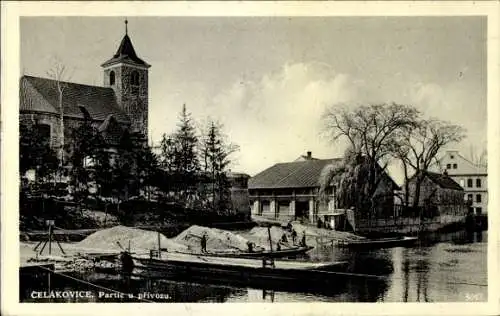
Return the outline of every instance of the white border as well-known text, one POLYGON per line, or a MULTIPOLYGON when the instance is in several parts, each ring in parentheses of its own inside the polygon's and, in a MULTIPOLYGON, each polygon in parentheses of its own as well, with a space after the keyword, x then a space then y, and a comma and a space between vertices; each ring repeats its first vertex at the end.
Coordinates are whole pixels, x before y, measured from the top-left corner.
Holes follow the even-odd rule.
POLYGON ((499 107, 498 97, 499 77, 498 23, 499 5, 496 1, 484 2, 339 2, 171 2, 2 2, 1 22, 2 72, 1 88, 2 96, 1 126, 2 130, 1 147, 2 158, 1 173, 1 227, 2 273, 1 278, 2 308, 1 312, 7 315, 98 315, 109 314, 168 313, 172 315, 226 313, 233 315, 259 314, 278 315, 282 313, 316 315, 351 314, 384 315, 390 314, 421 315, 439 314, 448 315, 491 315, 500 313, 498 262, 500 258, 498 254, 499 236, 496 228, 500 227, 498 217, 499 198, 498 193, 500 171, 498 167, 499 107), (489 199, 488 274, 489 278, 488 303, 405 303, 386 303, 382 304, 360 303, 293 303, 270 304, 266 303, 196 304, 110 304, 87 303, 83 304, 18 304, 18 293, 19 237, 18 232, 18 138, 19 45, 19 16, 55 16, 69 16, 264 16, 268 15, 285 16, 424 16, 441 16, 488 15, 488 113, 489 199))

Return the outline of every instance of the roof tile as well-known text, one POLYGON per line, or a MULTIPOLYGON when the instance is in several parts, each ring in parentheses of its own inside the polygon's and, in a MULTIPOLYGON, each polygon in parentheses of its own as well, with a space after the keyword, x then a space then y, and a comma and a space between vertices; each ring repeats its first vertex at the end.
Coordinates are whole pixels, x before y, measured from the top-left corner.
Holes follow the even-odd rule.
MULTIPOLYGON (((64 85, 63 100, 64 115, 67 117, 85 118, 80 108, 82 105, 94 120, 104 121, 109 115, 113 115, 116 120, 122 123, 128 123, 129 119, 125 112, 121 110, 116 102, 115 94, 112 88, 86 85, 68 82, 60 82, 64 85)), ((56 80, 30 76, 23 76, 21 79, 21 97, 20 111, 46 111, 50 110, 54 113, 58 113, 59 103, 59 98, 56 86, 57 82, 56 80), (29 102, 35 98, 41 102, 29 102)))
POLYGON ((256 175, 249 180, 249 189, 278 188, 299 188, 315 187, 319 186, 319 177, 324 167, 332 163, 339 163, 342 159, 319 159, 315 160, 300 161, 284 163, 278 163, 256 175))

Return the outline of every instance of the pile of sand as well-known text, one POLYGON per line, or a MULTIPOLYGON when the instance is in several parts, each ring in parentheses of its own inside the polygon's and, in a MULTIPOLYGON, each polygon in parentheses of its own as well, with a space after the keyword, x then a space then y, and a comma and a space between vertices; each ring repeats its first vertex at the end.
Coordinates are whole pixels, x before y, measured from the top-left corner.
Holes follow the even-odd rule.
POLYGON ((85 218, 86 217, 93 219, 97 224, 102 226, 105 225, 109 227, 109 226, 113 226, 118 225, 119 221, 117 217, 113 215, 105 213, 106 212, 91 210, 83 210, 83 214, 85 218))
POLYGON ((356 235, 352 233, 332 230, 331 229, 319 228, 313 226, 309 226, 303 225, 298 222, 292 222, 292 228, 296 231, 299 238, 301 238, 304 232, 308 238, 312 238, 321 237, 328 239, 335 240, 340 240, 351 241, 365 239, 364 237, 356 235))
MULTIPOLYGON (((267 227, 254 227, 250 232, 242 234, 243 236, 257 245, 262 247, 268 250, 270 249, 269 240, 269 233, 267 227)), ((281 248, 284 249, 288 248, 293 247, 291 234, 282 228, 275 226, 270 227, 272 244, 274 250, 276 250, 277 244, 281 239, 284 233, 286 235, 288 243, 281 243, 281 248)), ((296 241, 298 242, 298 237, 296 241)))
POLYGON ((226 231, 214 228, 210 228, 201 226, 193 225, 179 234, 172 240, 176 243, 185 245, 192 251, 201 251, 201 238, 205 233, 207 237, 207 251, 248 251, 247 239, 239 235, 226 231))
MULTIPOLYGON (((80 242, 74 245, 75 250, 81 249, 84 252, 91 250, 97 250, 113 252, 122 250, 118 244, 127 249, 130 241, 131 251, 137 253, 146 253, 153 249, 158 249, 158 232, 145 230, 123 226, 116 226, 111 228, 100 230, 90 235, 80 242)), ((181 244, 179 244, 167 238, 162 234, 160 234, 160 244, 161 248, 165 248, 169 251, 186 251, 187 247, 181 244)))

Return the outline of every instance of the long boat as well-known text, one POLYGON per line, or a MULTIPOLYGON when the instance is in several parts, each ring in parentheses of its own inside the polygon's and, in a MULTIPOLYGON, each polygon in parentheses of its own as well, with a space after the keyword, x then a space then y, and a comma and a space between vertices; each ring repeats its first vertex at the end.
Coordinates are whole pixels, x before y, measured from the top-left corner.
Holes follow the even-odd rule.
POLYGON ((149 277, 158 277, 171 279, 212 281, 226 284, 246 286, 268 286, 272 284, 288 285, 299 282, 304 287, 326 286, 335 284, 336 272, 345 271, 346 262, 326 262, 322 263, 280 260, 217 257, 201 256, 177 253, 166 253, 164 258, 154 258, 144 255, 131 256, 135 264, 133 273, 149 277))
POLYGON ((348 248, 380 248, 399 247, 410 246, 415 244, 418 239, 417 237, 408 237, 395 237, 389 238, 371 239, 351 241, 342 241, 338 242, 338 246, 348 248))
MULTIPOLYGON (((309 246, 304 247, 295 247, 287 249, 278 250, 272 251, 266 251, 244 252, 216 252, 198 253, 194 255, 212 257, 216 257, 239 258, 253 258, 257 259, 270 258, 281 258, 292 257, 304 254, 313 249, 315 247, 309 246)), ((178 252, 184 254, 191 254, 193 253, 182 252, 178 252)))

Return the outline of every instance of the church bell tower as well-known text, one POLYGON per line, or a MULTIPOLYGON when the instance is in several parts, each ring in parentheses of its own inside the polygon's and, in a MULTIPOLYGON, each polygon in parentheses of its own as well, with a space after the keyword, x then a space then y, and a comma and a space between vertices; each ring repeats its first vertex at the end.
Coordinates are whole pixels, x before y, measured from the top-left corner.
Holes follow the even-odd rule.
POLYGON ((125 34, 117 51, 112 58, 102 64, 104 75, 104 86, 112 88, 115 92, 117 103, 120 107, 129 117, 131 123, 130 132, 140 132, 147 140, 148 134, 148 71, 151 66, 138 57, 133 46, 130 38, 128 35, 128 21, 125 19, 125 34))

